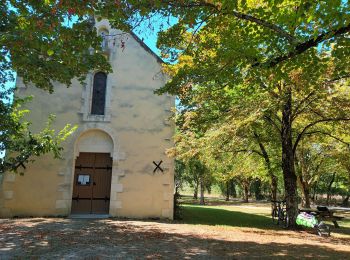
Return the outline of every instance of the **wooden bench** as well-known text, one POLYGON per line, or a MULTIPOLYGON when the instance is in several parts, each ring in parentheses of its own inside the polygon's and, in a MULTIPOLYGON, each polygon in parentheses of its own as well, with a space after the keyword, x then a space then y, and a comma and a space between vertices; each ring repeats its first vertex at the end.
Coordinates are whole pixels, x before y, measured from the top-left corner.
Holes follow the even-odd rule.
POLYGON ((316 218, 320 221, 331 221, 334 225, 335 228, 339 228, 340 227, 338 223, 337 222, 337 221, 341 221, 344 217, 340 216, 328 215, 319 214, 321 215, 316 215, 316 218))
POLYGON ((338 221, 342 220, 345 217, 339 216, 334 216, 334 214, 335 212, 331 210, 324 206, 317 206, 318 214, 319 215, 315 217, 317 217, 319 221, 329 221, 333 222, 335 228, 339 228, 339 226, 337 222, 338 221))
POLYGON ((317 209, 300 209, 300 212, 304 212, 315 215, 318 221, 331 221, 334 225, 335 228, 339 228, 340 227, 337 221, 340 221, 345 218, 341 216, 336 216, 334 215, 335 211, 331 210, 330 210, 326 207, 322 206, 318 206, 317 209))

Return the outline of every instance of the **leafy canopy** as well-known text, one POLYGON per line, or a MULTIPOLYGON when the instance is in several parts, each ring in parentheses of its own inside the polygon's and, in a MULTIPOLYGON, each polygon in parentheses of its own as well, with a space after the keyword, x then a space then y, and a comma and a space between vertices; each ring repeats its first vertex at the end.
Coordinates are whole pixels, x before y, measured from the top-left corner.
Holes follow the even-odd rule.
POLYGON ((52 117, 48 119, 48 123, 40 133, 35 134, 30 131, 30 123, 25 120, 25 114, 30 111, 22 111, 20 108, 24 101, 17 98, 11 103, 11 96, 14 90, 6 84, 14 80, 13 75, 14 70, 27 86, 34 86, 52 92, 54 91, 54 82, 59 82, 69 87, 73 78, 77 78, 82 82, 89 71, 96 70, 102 70, 108 72, 112 69, 100 51, 102 37, 98 37, 94 25, 94 14, 102 15, 108 13, 112 2, 115 7, 115 1, 107 1, 103 3, 99 1, 83 1, 47 0, 43 1, 29 0, 18 1, 14 0, 8 0, 0 2, 0 88, 0 152, 6 151, 6 158, 0 158, 0 173, 9 170, 17 171, 18 167, 25 167, 26 163, 32 160, 34 156, 38 156, 52 151, 55 157, 59 157, 61 149, 60 143, 75 129, 69 126, 57 132, 51 129, 52 117))

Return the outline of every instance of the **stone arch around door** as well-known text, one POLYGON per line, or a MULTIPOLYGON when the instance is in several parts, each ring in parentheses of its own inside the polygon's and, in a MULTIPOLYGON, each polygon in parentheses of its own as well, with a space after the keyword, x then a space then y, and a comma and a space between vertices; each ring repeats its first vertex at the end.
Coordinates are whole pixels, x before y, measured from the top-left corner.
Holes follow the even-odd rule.
POLYGON ((109 153, 113 158, 114 150, 114 143, 113 139, 109 134, 104 131, 100 129, 89 129, 81 133, 76 142, 75 156, 79 156, 79 153, 83 152, 98 153, 109 153))
POLYGON ((121 203, 118 199, 117 193, 123 190, 122 186, 119 182, 119 178, 124 174, 118 167, 118 160, 122 159, 116 140, 115 133, 110 129, 104 126, 102 130, 100 127, 84 125, 76 135, 76 139, 74 153, 74 163, 71 184, 72 203, 71 210, 71 214, 88 214, 92 213, 109 214, 113 216, 117 214, 117 209, 121 207, 121 203))

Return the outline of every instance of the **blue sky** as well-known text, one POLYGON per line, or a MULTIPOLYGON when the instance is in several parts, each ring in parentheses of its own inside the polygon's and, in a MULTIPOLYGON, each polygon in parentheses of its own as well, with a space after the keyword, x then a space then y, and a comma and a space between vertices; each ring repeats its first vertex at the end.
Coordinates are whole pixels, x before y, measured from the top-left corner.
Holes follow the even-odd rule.
POLYGON ((134 33, 141 39, 143 39, 144 43, 149 47, 153 50, 152 51, 159 55, 160 53, 159 49, 156 46, 157 38, 157 34, 160 29, 160 23, 159 23, 155 25, 155 30, 152 31, 148 29, 144 28, 141 27, 141 28, 134 30, 134 33))
POLYGON ((143 39, 144 43, 149 47, 158 55, 160 55, 160 51, 156 46, 157 38, 157 34, 160 30, 164 30, 175 24, 176 24, 177 20, 175 17, 169 18, 171 19, 166 19, 160 16, 156 16, 151 19, 151 20, 144 24, 141 24, 139 28, 136 28, 136 30, 134 30, 134 33, 139 36, 140 39, 143 39), (147 28, 147 24, 151 24, 153 28, 153 30, 147 28))

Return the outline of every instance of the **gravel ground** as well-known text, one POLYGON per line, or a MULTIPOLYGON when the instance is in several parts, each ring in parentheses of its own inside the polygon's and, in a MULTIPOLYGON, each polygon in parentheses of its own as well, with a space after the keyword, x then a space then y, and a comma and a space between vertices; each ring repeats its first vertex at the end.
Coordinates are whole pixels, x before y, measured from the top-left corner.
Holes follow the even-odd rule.
POLYGON ((250 228, 229 227, 180 224, 154 221, 118 220, 111 219, 99 220, 86 220, 51 218, 33 218, 29 219, 0 219, 0 259, 148 259, 206 259, 277 258, 283 257, 292 258, 317 258, 350 259, 350 238, 324 238, 305 232, 265 230, 250 228))

